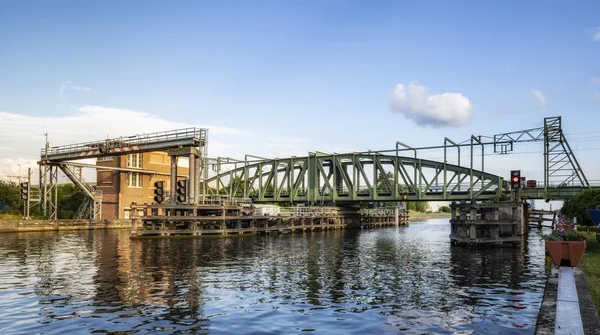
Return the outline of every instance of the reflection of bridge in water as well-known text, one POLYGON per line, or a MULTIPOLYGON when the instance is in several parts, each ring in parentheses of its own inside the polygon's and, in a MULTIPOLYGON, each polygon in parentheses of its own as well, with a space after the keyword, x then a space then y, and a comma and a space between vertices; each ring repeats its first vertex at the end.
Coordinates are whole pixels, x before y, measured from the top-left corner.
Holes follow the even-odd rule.
MULTIPOLYGON (((592 187, 585 176, 562 131, 560 117, 544 118, 543 127, 495 135, 491 137, 473 136, 466 142, 457 143, 445 137, 444 146, 414 148, 397 141, 395 149, 390 150, 334 154, 315 152, 303 157, 266 159, 248 155, 243 161, 227 158, 210 158, 206 156, 207 130, 194 128, 72 145, 44 148, 41 153, 40 170, 40 198, 33 201, 39 201, 45 216, 56 217, 56 187, 59 169, 83 190, 88 199, 88 207, 80 211, 98 219, 101 197, 73 171, 73 166, 86 166, 72 161, 83 158, 93 158, 159 150, 168 150, 171 160, 171 183, 170 194, 175 194, 177 159, 182 156, 191 160, 184 204, 201 204, 212 195, 223 195, 232 198, 250 199, 255 203, 275 202, 300 203, 315 205, 345 205, 363 202, 483 200, 495 198, 508 191, 508 184, 503 177, 485 171, 485 147, 493 147, 493 153, 504 154, 511 152, 515 143, 530 142, 544 142, 544 181, 536 183, 536 187, 524 187, 520 196, 531 199, 564 199, 573 197, 592 187), (418 152, 432 149, 444 150, 443 162, 418 158, 418 152), (468 166, 461 164, 461 149, 470 151, 468 166), (481 162, 475 164, 474 154, 481 155, 481 162), (449 150, 456 151, 457 156, 447 154, 449 150), (456 164, 447 163, 456 157, 456 164), (407 150, 413 157, 406 157, 407 150)), ((176 204, 175 199, 166 199, 169 205, 176 204)), ((129 172, 130 168, 112 168, 129 172)), ((146 174, 152 171, 136 170, 146 174)))
POLYGON ((434 221, 406 228, 364 231, 340 230, 302 236, 263 236, 223 239, 150 239, 131 241, 126 230, 98 230, 89 232, 1 234, 0 252, 7 260, 0 264, 6 294, 0 303, 10 307, 0 309, 3 325, 24 333, 34 333, 56 329, 66 332, 124 332, 136 330, 142 333, 153 333, 166 328, 173 332, 272 333, 297 331, 296 326, 321 333, 386 332, 410 331, 427 332, 456 332, 482 328, 499 333, 532 332, 543 295, 545 281, 542 243, 536 237, 524 250, 492 248, 479 249, 451 248, 447 240, 448 224, 434 221))

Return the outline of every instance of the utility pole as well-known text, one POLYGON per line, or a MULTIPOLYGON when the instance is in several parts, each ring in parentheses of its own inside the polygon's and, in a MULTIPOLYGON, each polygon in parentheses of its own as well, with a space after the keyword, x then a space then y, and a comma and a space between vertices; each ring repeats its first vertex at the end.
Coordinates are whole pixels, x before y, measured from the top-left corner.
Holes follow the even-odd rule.
POLYGON ((45 159, 48 160, 48 154, 49 146, 48 137, 48 133, 44 133, 45 137, 45 159))
POLYGON ((25 206, 24 215, 26 220, 30 220, 30 207, 31 187, 31 176, 32 174, 30 166, 28 169, 27 176, 27 194, 28 194, 27 198, 25 202, 25 206))

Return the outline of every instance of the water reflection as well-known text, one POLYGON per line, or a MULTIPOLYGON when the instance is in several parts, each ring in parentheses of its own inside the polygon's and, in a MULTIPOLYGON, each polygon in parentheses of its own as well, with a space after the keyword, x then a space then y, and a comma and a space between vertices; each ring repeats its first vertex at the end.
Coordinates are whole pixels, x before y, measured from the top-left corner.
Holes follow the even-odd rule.
POLYGON ((431 220, 406 227, 362 231, 335 231, 298 235, 245 237, 241 238, 161 239, 130 241, 127 231, 7 234, 0 235, 0 330, 18 332, 175 333, 288 333, 298 331, 315 331, 319 333, 489 333, 533 333, 545 281, 542 245, 533 237, 527 249, 498 248, 478 249, 450 247, 448 222, 431 220))

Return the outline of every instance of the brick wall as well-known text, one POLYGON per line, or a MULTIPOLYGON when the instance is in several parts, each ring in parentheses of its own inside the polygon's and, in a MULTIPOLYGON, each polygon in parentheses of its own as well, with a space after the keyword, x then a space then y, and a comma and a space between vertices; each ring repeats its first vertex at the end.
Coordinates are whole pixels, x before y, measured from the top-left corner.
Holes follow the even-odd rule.
MULTIPOLYGON (((152 203, 154 195, 154 183, 157 181, 164 181, 164 191, 168 194, 170 187, 170 163, 171 157, 165 152, 150 152, 146 153, 142 153, 141 166, 140 170, 146 170, 155 171, 156 175, 141 173, 140 178, 141 182, 139 186, 129 186, 127 182, 128 176, 132 172, 120 171, 97 171, 98 189, 103 191, 102 214, 102 219, 112 220, 113 219, 122 219, 126 218, 126 211, 130 211, 130 205, 134 202, 138 204, 152 203)), ((112 160, 98 160, 97 165, 117 167, 127 167, 127 155, 112 157, 112 160)), ((188 168, 180 167, 179 165, 177 173, 180 179, 185 179, 188 173, 188 168)))

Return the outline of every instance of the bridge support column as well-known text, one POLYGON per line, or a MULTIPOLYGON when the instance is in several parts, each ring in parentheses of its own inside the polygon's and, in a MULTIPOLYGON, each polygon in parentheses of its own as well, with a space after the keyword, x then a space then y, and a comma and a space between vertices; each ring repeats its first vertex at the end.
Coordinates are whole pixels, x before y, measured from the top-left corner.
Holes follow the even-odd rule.
POLYGON ((170 196, 171 202, 175 202, 176 198, 176 194, 177 172, 177 160, 178 162, 177 156, 173 155, 171 156, 170 177, 170 196))
POLYGON ((189 179, 188 185, 188 189, 189 197, 188 202, 192 204, 196 204, 197 203, 196 198, 196 188, 197 184, 196 169, 196 156, 194 153, 190 153, 189 156, 188 181, 189 179))
POLYGON ((453 245, 460 244, 470 245, 487 244, 501 244, 506 243, 514 246, 527 241, 523 238, 523 204, 518 201, 501 201, 503 202, 488 203, 464 202, 451 204, 452 213, 450 241, 453 245))

